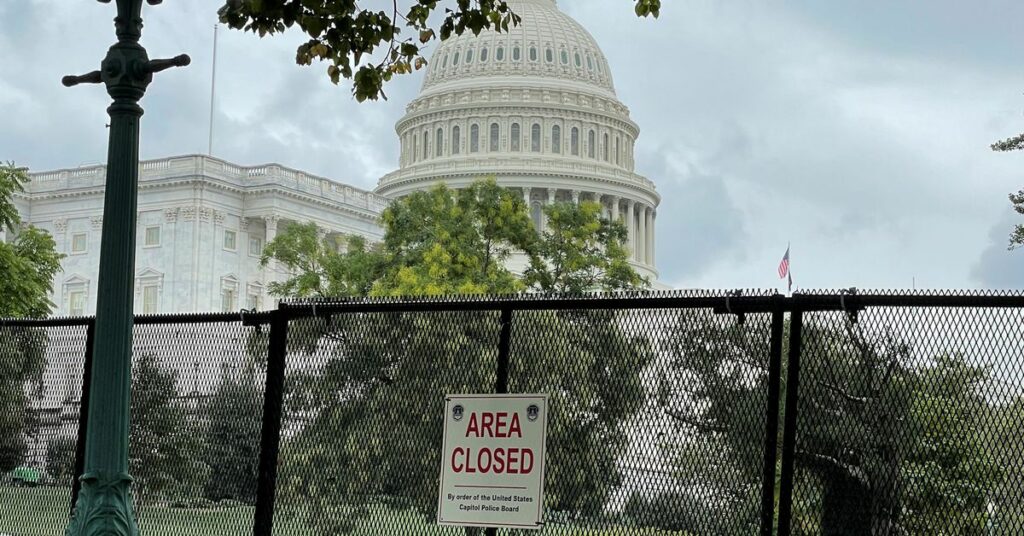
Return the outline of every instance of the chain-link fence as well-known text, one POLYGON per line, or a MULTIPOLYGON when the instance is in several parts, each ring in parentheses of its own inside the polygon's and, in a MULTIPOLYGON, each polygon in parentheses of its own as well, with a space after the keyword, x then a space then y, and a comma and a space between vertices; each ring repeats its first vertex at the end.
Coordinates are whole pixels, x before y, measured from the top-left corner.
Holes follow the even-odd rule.
MULTIPOLYGON (((814 294, 794 296, 689 292, 601 297, 553 298, 540 296, 487 299, 285 302, 275 312, 137 318, 133 359, 130 467, 136 511, 143 534, 265 535, 406 534, 484 534, 483 529, 437 525, 445 395, 472 393, 544 393, 548 399, 542 535, 1024 534, 1024 375, 1024 297, 987 295, 814 294)), ((0 464, 0 535, 61 534, 67 521, 83 456, 81 441, 88 424, 78 409, 88 405, 91 318, 0 323, 0 464)))

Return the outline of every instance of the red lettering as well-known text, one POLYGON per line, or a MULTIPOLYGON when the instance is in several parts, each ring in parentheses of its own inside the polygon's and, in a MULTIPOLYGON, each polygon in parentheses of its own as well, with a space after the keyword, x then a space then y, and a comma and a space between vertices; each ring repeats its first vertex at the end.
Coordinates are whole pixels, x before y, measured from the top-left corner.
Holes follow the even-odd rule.
POLYGON ((493 426, 494 415, 488 412, 484 412, 482 416, 482 422, 481 424, 483 433, 483 437, 494 437, 492 426, 493 426))
POLYGON ((490 449, 486 448, 482 448, 478 453, 477 462, 477 467, 481 473, 486 473, 490 471, 492 462, 492 458, 490 449), (484 462, 485 456, 486 454, 486 465, 484 462))
POLYGON ((461 468, 457 464, 457 457, 460 453, 464 453, 464 449, 462 447, 458 447, 453 450, 452 459, 452 467, 453 471, 457 473, 461 472, 465 468, 464 464, 461 468))
POLYGON ((503 430, 507 423, 505 419, 507 418, 507 412, 498 412, 496 416, 495 425, 495 437, 508 437, 507 433, 503 430))
POLYGON ((506 462, 504 456, 504 449, 499 447, 495 449, 493 454, 494 462, 492 467, 494 473, 504 473, 506 466, 506 462))
POLYGON ((510 427, 508 433, 505 437, 513 437, 513 436, 521 438, 522 434, 520 423, 518 416, 518 412, 512 414, 512 419, 510 427))
POLYGON ((466 437, 480 437, 476 415, 476 413, 471 413, 469 422, 466 433, 466 437))
POLYGON ((519 462, 517 455, 520 450, 519 448, 508 448, 507 465, 507 474, 518 474, 519 472, 517 465, 517 462, 519 462))
POLYGON ((522 457, 521 461, 520 468, 522 474, 527 474, 532 471, 534 462, 534 458, 532 449, 527 448, 522 450, 522 457))

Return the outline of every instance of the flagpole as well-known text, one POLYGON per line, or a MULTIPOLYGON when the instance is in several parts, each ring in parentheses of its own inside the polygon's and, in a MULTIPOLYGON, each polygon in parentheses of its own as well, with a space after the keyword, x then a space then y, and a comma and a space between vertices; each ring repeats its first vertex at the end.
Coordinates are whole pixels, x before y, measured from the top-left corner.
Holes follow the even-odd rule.
POLYGON ((209 123, 208 156, 212 156, 212 150, 214 127, 214 113, 215 93, 217 44, 218 24, 214 24, 213 51, 213 56, 211 78, 211 87, 210 106, 209 123))

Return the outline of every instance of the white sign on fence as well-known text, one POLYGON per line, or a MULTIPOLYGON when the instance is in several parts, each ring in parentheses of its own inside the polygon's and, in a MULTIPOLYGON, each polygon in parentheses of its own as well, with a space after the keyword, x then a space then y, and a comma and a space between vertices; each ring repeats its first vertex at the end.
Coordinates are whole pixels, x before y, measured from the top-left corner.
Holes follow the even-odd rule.
POLYGON ((450 395, 446 397, 438 514, 438 523, 442 525, 538 529, 542 527, 544 464, 546 442, 547 394, 516 395, 450 395))

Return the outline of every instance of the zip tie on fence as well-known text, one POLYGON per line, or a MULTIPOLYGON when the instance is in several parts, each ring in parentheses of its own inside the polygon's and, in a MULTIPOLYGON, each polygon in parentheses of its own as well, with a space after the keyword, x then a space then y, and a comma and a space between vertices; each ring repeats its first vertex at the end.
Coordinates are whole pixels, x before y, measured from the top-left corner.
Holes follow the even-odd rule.
POLYGON ((725 307, 728 314, 735 314, 737 317, 737 322, 739 325, 743 325, 745 321, 745 314, 742 312, 733 312, 730 301, 732 296, 738 297, 742 296, 742 290, 736 289, 738 290, 733 291, 726 295, 725 300, 725 307))
POLYGON ((858 321, 858 309, 850 309, 847 307, 845 299, 847 295, 854 296, 858 295, 856 287, 851 287, 848 289, 842 289, 840 296, 840 304, 842 309, 850 318, 852 323, 856 324, 858 321))
POLYGON ((258 311, 254 308, 250 310, 242 308, 239 313, 241 324, 244 326, 254 327, 257 333, 261 333, 261 323, 248 320, 246 314, 256 314, 258 311))

